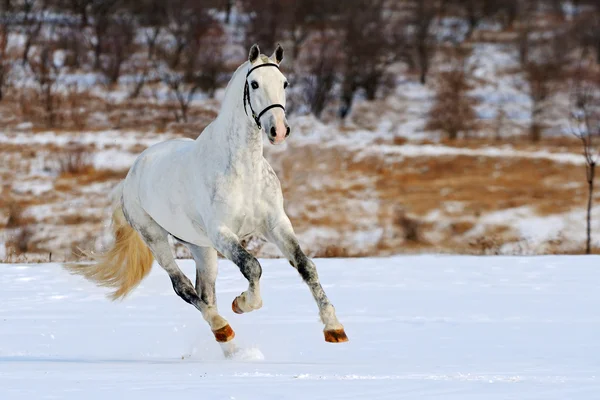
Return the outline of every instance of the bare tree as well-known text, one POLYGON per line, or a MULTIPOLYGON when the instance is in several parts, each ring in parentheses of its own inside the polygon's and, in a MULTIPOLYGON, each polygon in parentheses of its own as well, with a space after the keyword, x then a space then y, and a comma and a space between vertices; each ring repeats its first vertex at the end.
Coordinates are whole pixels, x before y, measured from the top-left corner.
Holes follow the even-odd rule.
POLYGON ((186 73, 187 77, 198 82, 201 90, 207 93, 210 98, 214 98, 216 89, 223 84, 225 80, 223 76, 228 70, 224 50, 226 43, 226 38, 225 33, 219 25, 214 25, 200 42, 200 50, 196 56, 200 59, 195 63, 196 69, 192 74, 186 73))
POLYGON ((74 14, 79 16, 80 22, 80 28, 84 28, 88 26, 89 23, 88 8, 93 2, 95 0, 69 0, 70 9, 74 14))
POLYGON ((591 226, 594 183, 595 175, 600 153, 600 79, 597 71, 590 68, 578 68, 571 91, 571 132, 582 142, 583 154, 586 165, 586 180, 588 188, 587 208, 586 217, 586 254, 591 254, 591 226))
POLYGON ((167 13, 168 5, 166 0, 142 0, 132 3, 132 13, 136 16, 137 24, 141 27, 145 37, 146 57, 145 59, 137 57, 134 61, 134 67, 137 69, 135 77, 135 85, 129 95, 130 99, 138 97, 152 72, 152 68, 156 61, 158 39, 168 23, 167 13))
POLYGON ((230 22, 231 13, 235 2, 234 0, 222 0, 222 3, 224 3, 225 11, 225 18, 224 22, 225 24, 229 24, 230 22))
POLYGON ((177 122, 188 122, 188 113, 189 107, 195 95, 200 88, 200 81, 187 81, 182 73, 178 73, 171 71, 165 71, 161 73, 161 78, 163 82, 169 89, 171 95, 177 103, 179 107, 179 112, 175 111, 175 117, 177 122))
POLYGON ((104 75, 108 78, 109 82, 113 84, 117 82, 121 74, 122 67, 125 61, 130 58, 134 50, 134 42, 136 30, 136 25, 132 16, 126 12, 113 17, 109 23, 107 31, 102 41, 102 54, 99 66, 104 75))
POLYGON ((167 17, 168 7, 167 1, 163 0, 142 0, 138 2, 135 2, 133 12, 137 17, 139 25, 144 28, 145 41, 147 52, 147 58, 151 61, 154 57, 154 55, 158 38, 168 21, 167 17))
POLYGON ((391 63, 396 60, 397 46, 395 39, 399 37, 393 30, 398 26, 393 24, 387 12, 385 0, 352 0, 345 3, 345 10, 343 15, 342 36, 344 61, 343 66, 343 76, 341 92, 341 100, 340 117, 344 118, 351 110, 355 93, 360 88, 364 89, 365 97, 369 100, 374 100, 380 87, 386 76, 387 69, 391 63))
POLYGON ((253 43, 257 43, 261 46, 268 47, 273 45, 272 41, 277 41, 284 36, 284 32, 289 23, 291 13, 287 12, 292 6, 290 0, 242 0, 240 3, 243 10, 247 12, 249 19, 246 28, 246 45, 253 43))
POLYGON ((92 0, 89 15, 91 18, 91 23, 94 34, 92 45, 94 56, 94 69, 99 70, 101 69, 101 57, 103 50, 107 48, 105 41, 108 36, 108 32, 111 26, 111 21, 114 13, 119 2, 119 0, 92 0))
POLYGON ((201 51, 195 53, 196 60, 192 63, 198 67, 190 72, 187 68, 172 69, 168 68, 167 63, 163 63, 159 69, 162 82, 168 87, 171 95, 178 104, 180 110, 175 114, 177 122, 188 122, 188 113, 190 105, 198 91, 205 91, 210 98, 214 97, 215 91, 223 81, 222 76, 226 69, 226 64, 223 50, 225 43, 224 33, 216 27, 213 32, 205 37, 200 43, 201 51))
POLYGON ((19 5, 19 11, 21 12, 22 18, 21 24, 24 32, 25 40, 23 47, 22 58, 22 65, 28 64, 30 51, 32 46, 37 39, 41 31, 43 24, 47 7, 47 0, 23 0, 19 5))
POLYGON ((334 95, 333 91, 334 85, 337 80, 337 73, 341 61, 340 52, 341 46, 338 39, 334 35, 330 35, 323 30, 309 45, 305 47, 301 53, 301 64, 307 66, 307 70, 301 72, 302 75, 301 84, 303 92, 304 102, 310 109, 311 113, 319 119, 328 102, 332 100, 334 95))
POLYGON ((35 80, 38 86, 38 90, 41 97, 41 101, 45 116, 46 124, 50 127, 54 127, 56 123, 56 98, 55 94, 56 86, 56 81, 59 74, 60 66, 55 63, 54 50, 49 42, 45 42, 40 45, 39 52, 39 56, 31 59, 29 63, 35 80))
POLYGON ((64 51, 65 62, 64 66, 76 69, 85 65, 89 59, 88 54, 88 47, 86 41, 86 33, 78 27, 73 25, 71 26, 67 26, 57 29, 56 36, 54 40, 56 47, 64 51))
POLYGON ((207 3, 194 0, 171 0, 167 5, 167 15, 166 30, 169 34, 168 41, 162 44, 159 49, 161 58, 168 61, 170 68, 177 69, 183 67, 189 74, 194 71, 201 40, 215 22, 214 18, 208 13, 207 3))
POLYGON ((313 33, 323 36, 320 33, 332 28, 336 28, 336 24, 343 12, 344 3, 333 1, 309 0, 301 1, 287 0, 286 7, 290 15, 289 21, 284 28, 287 32, 287 36, 292 45, 291 48, 291 56, 294 61, 297 58, 301 50, 302 46, 313 33))
POLYGON ((12 1, 10 0, 2 0, 1 4, 2 8, 1 10, 4 12, 8 12, 12 11, 12 1))
POLYGON ((556 82, 556 76, 561 67, 552 62, 549 61, 545 62, 530 62, 525 67, 525 76, 528 83, 532 107, 531 114, 530 137, 532 141, 536 142, 541 139, 544 128, 544 112, 547 107, 549 102, 557 89, 556 82))
POLYGON ((520 64, 527 65, 529 62, 529 55, 531 43, 531 38, 530 38, 533 28, 535 18, 536 6, 536 1, 524 1, 519 3, 518 8, 519 23, 518 28, 517 44, 520 64))
POLYGON ((415 0, 408 2, 411 12, 411 16, 408 22, 413 32, 411 40, 413 51, 414 64, 419 68, 419 81, 425 85, 430 66, 430 62, 435 52, 435 37, 433 29, 434 23, 440 11, 440 2, 437 0, 415 0))
POLYGON ((590 1, 588 5, 592 7, 589 12, 583 13, 576 15, 573 22, 574 32, 578 39, 580 46, 586 49, 590 49, 594 51, 596 55, 596 62, 600 65, 600 2, 594 1, 590 1))
POLYGON ((290 44, 290 53, 291 59, 295 59, 299 56, 303 43, 310 38, 311 34, 326 29, 337 29, 342 15, 347 6, 353 9, 355 1, 341 2, 330 0, 241 0, 240 5, 248 13, 249 19, 246 29, 247 30, 246 39, 247 44, 258 43, 262 46, 271 47, 276 42, 284 41, 290 44))
POLYGON ((558 35, 546 42, 540 43, 536 43, 535 47, 531 47, 530 50, 536 57, 531 57, 531 61, 526 61, 522 66, 532 106, 531 115, 530 136, 531 140, 535 142, 540 140, 544 129, 544 122, 547 110, 551 108, 553 98, 560 88, 561 80, 564 75, 564 68, 568 63, 564 49, 568 47, 568 42, 565 41, 566 37, 558 35))
POLYGON ((436 85, 436 93, 433 105, 428 114, 426 129, 442 131, 447 134, 449 139, 453 140, 457 138, 459 133, 467 133, 475 129, 477 124, 477 116, 475 107, 479 101, 469 94, 469 90, 473 89, 472 80, 473 71, 475 66, 469 62, 470 50, 462 48, 456 48, 444 63, 444 69, 437 74, 436 85))
POLYGON ((11 22, 11 19, 6 11, 10 5, 9 2, 0 14, 0 102, 3 98, 5 89, 8 85, 8 77, 13 63, 8 58, 7 50, 9 34, 9 26, 11 22))
POLYGON ((455 6, 464 17, 468 25, 468 30, 465 36, 469 38, 483 19, 487 17, 492 9, 490 0, 450 0, 446 2, 451 6, 455 6))

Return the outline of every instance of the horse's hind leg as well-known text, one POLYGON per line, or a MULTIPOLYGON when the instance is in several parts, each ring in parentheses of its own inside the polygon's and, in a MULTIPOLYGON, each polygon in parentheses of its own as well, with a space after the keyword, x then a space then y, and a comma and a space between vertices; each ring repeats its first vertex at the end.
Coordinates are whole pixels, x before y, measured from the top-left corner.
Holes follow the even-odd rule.
POLYGON ((200 298, 191 282, 180 269, 176 263, 168 242, 168 232, 155 222, 143 209, 126 205, 126 217, 131 225, 138 231, 152 252, 156 260, 166 271, 170 277, 175 291, 183 300, 197 308, 202 314, 205 320, 209 323, 217 341, 222 342, 227 342, 234 338, 235 334, 225 319, 217 315, 216 317, 207 303, 200 298))

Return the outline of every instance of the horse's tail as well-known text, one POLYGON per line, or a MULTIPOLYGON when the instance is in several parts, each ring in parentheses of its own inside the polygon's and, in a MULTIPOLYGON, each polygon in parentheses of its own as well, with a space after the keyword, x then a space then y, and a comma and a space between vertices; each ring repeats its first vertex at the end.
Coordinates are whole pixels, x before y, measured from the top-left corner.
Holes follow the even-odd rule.
POLYGON ((153 255, 136 230, 130 226, 124 216, 121 199, 122 193, 122 183, 116 188, 118 200, 112 214, 112 228, 114 239, 113 245, 102 254, 86 253, 93 260, 93 264, 72 264, 65 267, 71 272, 81 275, 100 286, 112 288, 113 292, 109 295, 109 299, 116 300, 125 297, 147 276, 151 269, 153 261, 153 255))

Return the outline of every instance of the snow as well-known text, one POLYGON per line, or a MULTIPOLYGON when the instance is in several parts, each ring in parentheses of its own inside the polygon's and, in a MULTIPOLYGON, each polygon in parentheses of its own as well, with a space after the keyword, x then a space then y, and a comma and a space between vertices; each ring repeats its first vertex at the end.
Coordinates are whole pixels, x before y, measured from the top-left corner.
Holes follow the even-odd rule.
POLYGON ((530 159, 549 160, 554 162, 578 165, 585 165, 585 160, 582 155, 571 153, 555 153, 544 150, 534 151, 528 151, 516 150, 509 146, 483 148, 473 149, 440 145, 423 145, 405 144, 400 146, 388 145, 374 145, 369 148, 369 152, 387 155, 399 155, 404 157, 439 156, 450 156, 493 157, 498 158, 513 157, 530 159))
MULTIPOLYGON (((586 238, 586 211, 583 207, 579 210, 558 214, 542 216, 537 215, 531 207, 523 206, 484 214, 478 221, 478 225, 470 234, 474 237, 483 234, 486 226, 507 224, 515 229, 524 241, 520 246, 525 246, 532 252, 551 251, 551 248, 544 248, 554 241, 563 241, 568 240, 579 245, 579 249, 583 248, 586 238)), ((600 221, 592 219, 591 231, 596 232, 600 229, 600 221)), ((502 247, 506 254, 514 254, 515 250, 509 244, 502 247)), ((592 207, 592 215, 598 215, 600 207, 592 207)), ((598 238, 592 237, 592 246, 600 245, 598 238)), ((527 249, 520 248, 521 254, 527 249)))
POLYGON ((159 142, 177 137, 174 135, 156 135, 133 131, 105 130, 107 131, 79 132, 75 132, 68 134, 60 134, 50 131, 46 132, 30 133, 21 132, 14 135, 8 135, 0 130, 0 143, 17 145, 22 144, 37 144, 44 145, 51 144, 59 146, 66 146, 73 143, 81 145, 94 145, 102 148, 107 146, 116 145, 124 147, 139 145, 150 146, 159 142))
MULTIPOLYGON (((24 265, 0 265, 0 398, 4 400, 23 399, 104 399, 110 397, 148 400, 187 396, 211 399, 434 399, 594 399, 600 389, 600 372, 598 332, 600 326, 599 257, 567 256, 529 257, 476 257, 427 255, 372 259, 316 259, 322 281, 351 340, 345 344, 324 343, 313 299, 295 271, 283 259, 261 260, 264 270, 262 281, 264 308, 247 315, 234 315, 228 304, 247 286, 239 271, 229 261, 221 261, 217 289, 221 311, 235 329, 241 354, 225 360, 199 313, 174 295, 167 274, 157 266, 128 300, 114 304, 104 298, 104 290, 64 271, 56 264, 24 265)), ((180 260, 184 273, 193 276, 193 262, 180 260)))
POLYGON ((54 186, 52 182, 50 182, 43 180, 32 180, 30 181, 22 181, 13 183, 12 190, 16 193, 20 194, 29 193, 35 196, 38 196, 49 191, 53 190, 54 186))

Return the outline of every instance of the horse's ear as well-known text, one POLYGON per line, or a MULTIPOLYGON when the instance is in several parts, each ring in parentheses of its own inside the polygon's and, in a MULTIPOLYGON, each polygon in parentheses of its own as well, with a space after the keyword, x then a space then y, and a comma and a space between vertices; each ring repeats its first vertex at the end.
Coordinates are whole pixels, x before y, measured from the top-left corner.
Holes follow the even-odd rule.
POLYGON ((282 46, 278 43, 274 53, 270 58, 274 60, 278 63, 276 64, 280 64, 283 59, 284 50, 283 50, 282 46))
POLYGON ((249 61, 252 63, 254 63, 258 58, 260 54, 260 50, 258 45, 254 43, 249 52, 249 61))

